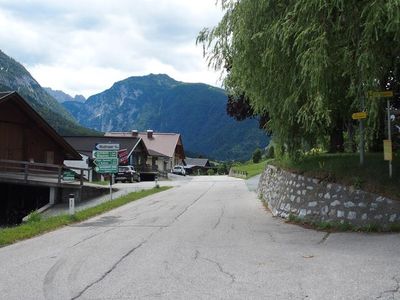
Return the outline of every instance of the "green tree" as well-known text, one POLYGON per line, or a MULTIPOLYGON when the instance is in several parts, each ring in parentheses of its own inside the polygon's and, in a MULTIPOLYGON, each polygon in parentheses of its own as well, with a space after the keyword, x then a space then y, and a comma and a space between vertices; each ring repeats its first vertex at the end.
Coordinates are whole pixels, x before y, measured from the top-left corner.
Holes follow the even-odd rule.
MULTIPOLYGON (((229 94, 238 97, 245 94, 255 114, 262 115, 269 114, 268 129, 272 131, 275 143, 292 155, 300 148, 314 145, 324 136, 330 136, 329 151, 343 151, 343 131, 352 131, 354 124, 351 120, 351 113, 360 110, 360 100, 369 89, 383 89, 389 78, 398 78, 397 68, 399 64, 400 42, 400 0, 334 0, 330 1, 312 0, 222 0, 220 3, 226 14, 215 28, 201 30, 196 42, 203 43, 205 54, 211 67, 225 72, 224 85, 229 94)), ((371 138, 379 129, 379 108, 383 103, 365 99, 370 117, 368 121, 371 138)))
POLYGON ((253 163, 259 163, 261 161, 262 157, 262 153, 261 149, 257 148, 253 153, 252 158, 253 163))

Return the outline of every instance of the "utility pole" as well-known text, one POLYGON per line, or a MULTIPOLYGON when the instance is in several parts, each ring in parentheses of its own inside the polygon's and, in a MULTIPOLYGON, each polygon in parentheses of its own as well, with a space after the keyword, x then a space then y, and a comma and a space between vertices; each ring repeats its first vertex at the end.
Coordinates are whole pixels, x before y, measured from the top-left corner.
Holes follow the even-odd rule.
MULTIPOLYGON (((362 166, 364 165, 365 157, 365 134, 364 119, 360 119, 359 125, 360 129, 360 143, 359 147, 360 155, 360 165, 362 166)), ((364 112, 365 112, 365 101, 364 97, 362 93, 358 93, 361 98, 361 111, 364 112)))

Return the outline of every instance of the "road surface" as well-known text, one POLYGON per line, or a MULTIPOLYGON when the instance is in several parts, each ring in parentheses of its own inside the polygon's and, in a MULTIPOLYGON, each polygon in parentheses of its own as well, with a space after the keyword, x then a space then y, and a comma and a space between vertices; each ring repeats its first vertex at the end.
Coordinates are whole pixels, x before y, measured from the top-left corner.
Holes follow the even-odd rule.
POLYGON ((250 192, 243 180, 220 176, 205 176, 183 181, 180 185, 172 189, 126 205, 96 218, 0 249, 0 299, 13 299, 400 299, 400 234, 370 234, 348 233, 327 234, 287 224, 273 217, 266 211, 254 192, 250 192))

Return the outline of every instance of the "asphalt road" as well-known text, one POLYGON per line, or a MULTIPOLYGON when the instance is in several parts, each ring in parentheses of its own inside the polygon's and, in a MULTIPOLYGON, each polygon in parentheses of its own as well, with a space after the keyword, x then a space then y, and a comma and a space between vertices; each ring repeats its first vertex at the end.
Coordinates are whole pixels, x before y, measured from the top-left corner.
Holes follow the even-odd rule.
POLYGON ((302 228, 272 217, 263 207, 254 192, 250 192, 243 180, 208 176, 183 181, 175 188, 132 203, 96 218, 0 249, 0 299, 400 299, 400 234, 369 234, 347 233, 328 234, 302 228))

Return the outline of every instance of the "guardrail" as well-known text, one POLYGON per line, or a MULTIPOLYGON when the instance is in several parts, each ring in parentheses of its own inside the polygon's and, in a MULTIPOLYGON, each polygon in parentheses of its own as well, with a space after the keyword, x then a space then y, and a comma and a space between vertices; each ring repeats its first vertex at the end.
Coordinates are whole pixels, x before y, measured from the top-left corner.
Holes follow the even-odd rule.
POLYGON ((231 168, 229 172, 229 176, 234 177, 242 178, 246 179, 248 175, 248 172, 246 171, 237 170, 233 168, 231 168))
MULTIPOLYGON (((60 165, 30 162, 26 161, 6 160, 0 160, 0 173, 3 173, 9 177, 14 176, 19 180, 23 180, 25 183, 29 181, 46 181, 53 182, 58 184, 62 184, 63 174, 63 170, 68 170, 73 168, 71 168, 60 165)), ((83 185, 83 171, 90 169, 82 168, 74 168, 72 169, 80 171, 80 185, 83 185)))

